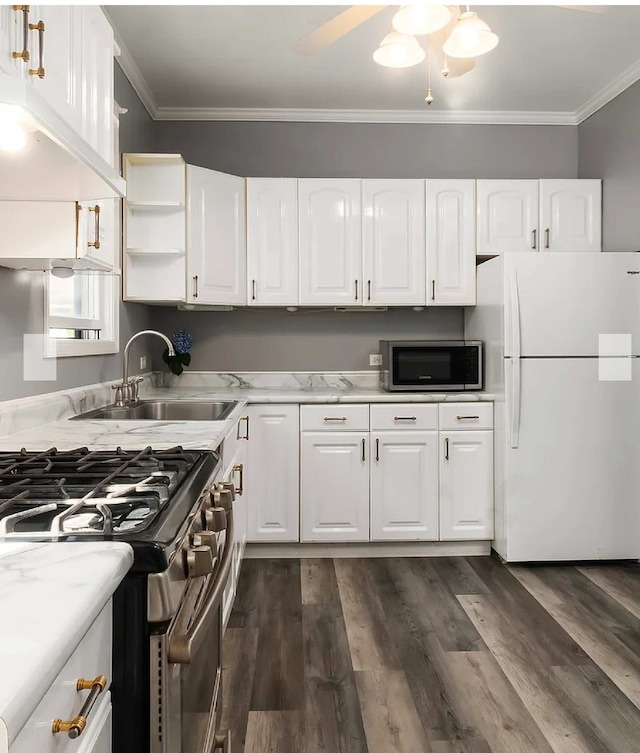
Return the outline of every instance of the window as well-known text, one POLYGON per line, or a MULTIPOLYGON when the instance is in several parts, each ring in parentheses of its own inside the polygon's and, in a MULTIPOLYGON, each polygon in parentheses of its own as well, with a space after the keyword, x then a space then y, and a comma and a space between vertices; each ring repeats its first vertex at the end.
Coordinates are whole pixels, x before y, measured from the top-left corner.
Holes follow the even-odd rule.
POLYGON ((48 334, 46 356, 57 357, 113 353, 118 352, 118 303, 119 297, 118 276, 100 272, 81 271, 68 278, 60 278, 47 273, 45 288, 45 330, 48 334))

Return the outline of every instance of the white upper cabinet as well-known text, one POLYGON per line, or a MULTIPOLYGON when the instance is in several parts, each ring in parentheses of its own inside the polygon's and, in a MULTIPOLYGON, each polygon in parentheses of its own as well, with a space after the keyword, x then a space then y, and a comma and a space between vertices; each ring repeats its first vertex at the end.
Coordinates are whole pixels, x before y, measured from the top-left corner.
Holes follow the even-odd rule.
POLYGON ((300 179, 298 183, 299 215, 300 305, 352 306, 362 304, 361 235, 361 181, 357 179, 300 179))
POLYGON ((540 247, 540 241, 538 229, 538 180, 477 180, 477 255, 493 255, 509 252, 537 251, 540 247))
POLYGON ((187 170, 187 300, 191 303, 222 305, 246 305, 245 186, 245 180, 239 177, 188 165, 187 170))
POLYGON ((82 134, 85 139, 107 163, 113 166, 114 156, 114 121, 113 116, 114 84, 113 67, 114 48, 113 31, 104 14, 98 6, 85 5, 80 7, 82 15, 82 134))
MULTIPOLYGON (((77 131, 81 133, 82 121, 82 77, 86 75, 85 62, 82 57, 83 47, 91 47, 94 42, 92 35, 83 40, 82 17, 85 11, 81 6, 67 5, 30 5, 30 24, 39 27, 30 31, 29 62, 26 67, 29 80, 34 88, 63 119, 77 131)), ((95 6, 92 10, 104 18, 99 8, 95 6)))
MULTIPOLYGON (((14 53, 21 54, 24 49, 23 33, 25 23, 29 24, 28 17, 22 10, 18 11, 11 5, 1 5, 0 10, 0 70, 13 76, 20 76, 26 72, 26 63, 20 58, 14 57, 14 53)), ((20 6, 26 8, 29 6, 20 6)))
POLYGON ((425 432, 419 431, 392 431, 383 433, 371 433, 371 540, 438 540, 438 453, 437 449, 438 431, 425 432))
POLYGON ((427 284, 427 305, 445 306, 476 305, 476 239, 475 216, 475 180, 426 180, 427 258, 426 264, 427 284))
POLYGON ((362 180, 363 248, 363 305, 425 305, 425 235, 424 180, 362 180))
POLYGON ((298 243, 297 178, 247 178, 247 263, 248 267, 247 294, 249 305, 264 306, 282 306, 297 305, 299 301, 298 284, 298 243))
POLYGON ((568 180, 546 179, 540 181, 540 251, 598 252, 602 250, 601 207, 601 189, 602 185, 600 180, 568 180))

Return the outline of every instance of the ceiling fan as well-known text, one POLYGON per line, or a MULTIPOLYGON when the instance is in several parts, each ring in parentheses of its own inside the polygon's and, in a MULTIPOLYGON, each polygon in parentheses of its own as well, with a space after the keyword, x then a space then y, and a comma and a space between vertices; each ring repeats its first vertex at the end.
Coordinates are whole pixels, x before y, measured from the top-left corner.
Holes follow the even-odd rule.
MULTIPOLYGON (((415 4, 400 6, 392 19, 393 29, 382 41, 373 56, 375 61, 384 66, 397 68, 408 67, 422 62, 427 54, 415 36, 427 36, 429 55, 429 71, 432 55, 436 58, 441 74, 446 78, 460 77, 475 67, 476 57, 492 50, 498 43, 498 37, 469 7, 462 13, 457 5, 437 5, 415 4)), ((384 10, 393 6, 380 5, 376 6, 356 5, 338 14, 327 22, 296 41, 293 46, 293 52, 303 55, 311 55, 327 47, 384 10)), ((559 6, 559 8, 594 13, 606 13, 606 6, 559 6)), ((429 84, 426 100, 428 105, 433 101, 429 84)))

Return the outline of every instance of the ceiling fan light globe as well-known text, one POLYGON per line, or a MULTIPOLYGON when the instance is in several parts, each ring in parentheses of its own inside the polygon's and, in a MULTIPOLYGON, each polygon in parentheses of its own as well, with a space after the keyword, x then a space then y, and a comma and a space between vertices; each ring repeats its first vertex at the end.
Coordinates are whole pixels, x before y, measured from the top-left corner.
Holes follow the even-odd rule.
POLYGON ((499 39, 497 35, 491 31, 488 25, 473 12, 469 11, 462 14, 456 24, 451 33, 444 43, 442 49, 447 56, 455 58, 474 58, 489 52, 497 46, 499 39))
POLYGON ((373 57, 375 62, 383 66, 393 68, 404 68, 413 66, 423 61, 426 53, 414 37, 393 31, 383 38, 378 49, 374 52, 373 57))
POLYGON ((404 5, 397 11, 392 20, 392 24, 395 30, 401 33, 418 36, 425 35, 435 32, 445 27, 451 19, 452 14, 448 7, 443 5, 404 5))

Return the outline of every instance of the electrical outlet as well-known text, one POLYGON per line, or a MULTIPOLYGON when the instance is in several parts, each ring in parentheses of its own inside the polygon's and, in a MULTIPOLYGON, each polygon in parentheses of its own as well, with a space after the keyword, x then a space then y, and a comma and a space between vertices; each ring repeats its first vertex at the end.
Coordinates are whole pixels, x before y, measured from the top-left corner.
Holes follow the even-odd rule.
POLYGON ((382 365, 382 355, 380 354, 370 354, 369 358, 370 366, 378 366, 382 365))
POLYGON ((147 365, 147 357, 145 356, 141 356, 140 359, 140 369, 142 370, 146 369, 147 365))

